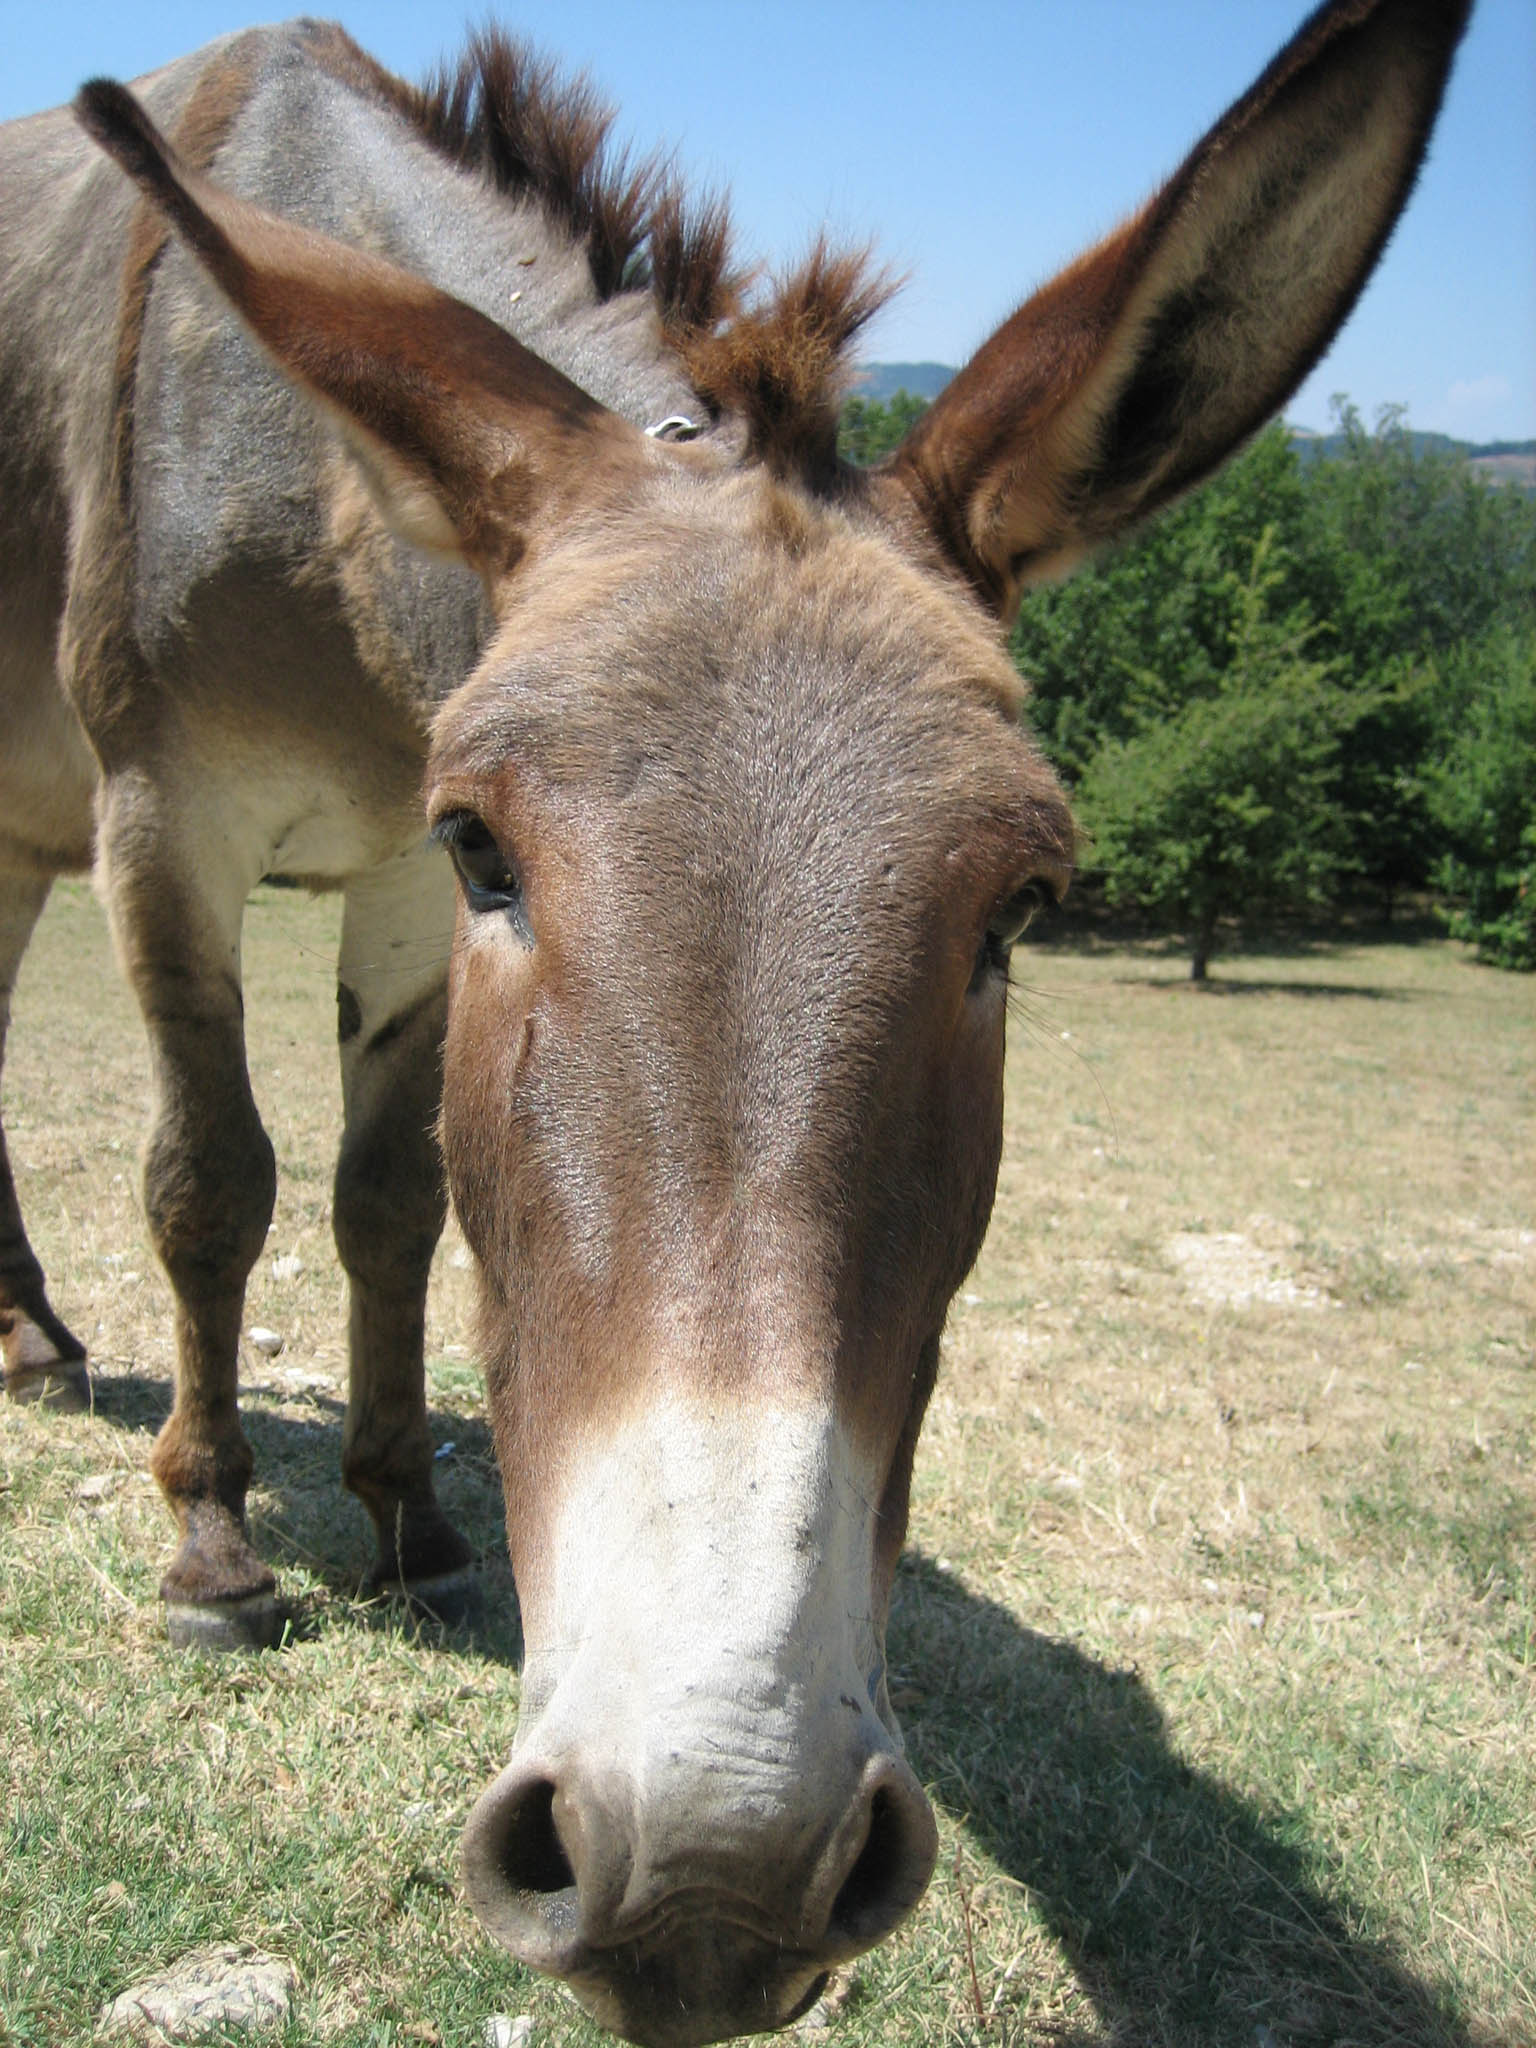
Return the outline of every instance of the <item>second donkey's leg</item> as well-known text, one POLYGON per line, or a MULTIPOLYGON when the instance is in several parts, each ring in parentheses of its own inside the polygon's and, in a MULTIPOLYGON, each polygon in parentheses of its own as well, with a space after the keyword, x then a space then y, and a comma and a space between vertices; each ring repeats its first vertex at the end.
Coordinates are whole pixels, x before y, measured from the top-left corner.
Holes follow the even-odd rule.
POLYGON ((155 1105, 144 1165, 144 1205, 151 1236, 176 1295, 176 1383, 174 1409, 157 1440, 150 1463, 180 1529, 180 1545, 160 1587, 173 1643, 220 1648, 274 1642, 283 1627, 273 1574, 249 1544, 244 1505, 253 1462, 237 1409, 237 1357, 246 1278, 264 1243, 275 1199, 274 1156, 251 1095, 246 1067, 239 935, 252 864, 204 805, 123 776, 109 788, 102 819, 103 870, 116 942, 140 1003, 149 1036, 155 1105))
POLYGON ((447 1620, 458 1616, 473 1597, 472 1552, 437 1506, 433 1484, 433 1451, 426 1415, 423 1352, 426 1287, 445 1212, 443 1172, 437 1139, 447 955, 454 916, 449 865, 436 850, 424 846, 348 884, 338 974, 338 1026, 346 1123, 335 1186, 334 1225, 338 1249, 350 1283, 350 1384, 343 1450, 343 1478, 373 1517, 379 1547, 371 1581, 379 1590, 398 1589, 447 1620))
MULTIPOLYGON (((25 1234, 3 1132, 0 1128, 0 1353, 5 1391, 13 1400, 41 1400, 75 1411, 88 1405, 89 1387, 84 1347, 55 1315, 47 1299, 42 1269, 25 1234)), ((51 885, 46 877, 0 875, 0 1064, 1 1068, 16 972, 51 885)))

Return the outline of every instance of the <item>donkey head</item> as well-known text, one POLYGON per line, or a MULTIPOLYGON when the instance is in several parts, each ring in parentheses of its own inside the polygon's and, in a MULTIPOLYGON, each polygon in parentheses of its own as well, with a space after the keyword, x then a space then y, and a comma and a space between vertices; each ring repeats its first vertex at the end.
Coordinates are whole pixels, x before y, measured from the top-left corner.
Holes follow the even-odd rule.
POLYGON ((515 1756, 469 1818, 465 1878, 480 1918, 521 1959, 568 1979, 598 2018, 636 2041, 683 2045, 783 2023, 814 1996, 829 1967, 879 1940, 920 1897, 935 1858, 934 1819, 899 1750, 881 1648, 915 1445, 949 1301, 982 1241, 998 1164, 1008 955, 1034 910, 1067 886, 1073 835, 1062 793, 1018 724, 1019 689, 997 633, 1026 579, 1054 572, 1205 475, 1295 388, 1352 304, 1411 185, 1465 13, 1457 0, 1344 0, 1316 16, 1146 208, 1008 321, 878 471, 842 470, 816 433, 748 416, 729 448, 662 445, 600 407, 479 314, 375 259, 267 218, 184 171, 126 94, 88 87, 82 117, 171 215, 270 354, 339 427, 394 528, 479 568, 498 623, 480 664, 437 718, 427 810, 462 882, 451 970, 442 1133, 453 1198, 482 1275, 482 1344, 528 1654, 515 1756))

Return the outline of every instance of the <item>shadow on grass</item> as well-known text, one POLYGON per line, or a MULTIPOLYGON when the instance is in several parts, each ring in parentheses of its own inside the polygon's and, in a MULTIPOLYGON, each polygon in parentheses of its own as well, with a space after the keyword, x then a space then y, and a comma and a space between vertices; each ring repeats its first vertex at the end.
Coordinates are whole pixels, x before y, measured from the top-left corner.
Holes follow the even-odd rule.
POLYGON ((1293 2048, 1490 2048, 1486 2038, 1465 2030, 1424 1982, 1383 1944, 1357 1935, 1347 1899, 1320 1886, 1321 1851, 1308 1839, 1303 1816, 1267 1813, 1178 1757, 1152 1695, 1135 1671, 1114 1670, 1076 1648, 1025 1628, 1003 1607, 971 1594, 919 1553, 903 1559, 890 1640, 892 1666, 924 1696, 906 1715, 907 1748, 916 1772, 1002 1869, 1024 1885, 1100 2015, 1105 2037, 1134 2048, 1248 2048, 1267 2041, 1293 2048))
MULTIPOLYGON (((254 1454, 252 1532, 257 1550, 275 1565, 301 1566, 366 1625, 419 1629, 424 1640, 467 1642, 491 1660, 516 1665, 522 1657, 520 1622, 507 1553, 500 1483, 489 1425, 480 1417, 428 1406, 428 1424, 439 1457, 433 1472, 440 1505, 474 1550, 482 1597, 477 1612, 447 1630, 387 1599, 362 1600, 362 1587, 374 1555, 373 1531, 365 1510, 344 1488, 341 1477, 341 1444, 345 1405, 343 1397, 307 1387, 299 1398, 270 1386, 242 1388, 241 1422, 254 1454)), ((102 1362, 93 1368, 93 1411, 98 1423, 145 1438, 141 1463, 147 1463, 149 1444, 172 1408, 171 1381, 102 1362)), ((314 1633, 314 1614, 296 1616, 295 1641, 314 1633)), ((173 1524, 166 1516, 166 1560, 171 1555, 173 1524)))
POLYGON ((1187 991, 1202 997, 1230 997, 1262 995, 1306 998, 1347 999, 1399 1003, 1414 999, 1424 992, 1406 988, 1389 988, 1368 984, 1337 983, 1262 979, 1234 980, 1214 974, 1204 982, 1196 983, 1186 973, 1180 977, 1154 975, 1114 977, 1115 986, 1161 991, 1187 991))
MULTIPOLYGON (((1428 910, 1384 920, 1379 915, 1355 913, 1321 924, 1281 921, 1269 926, 1223 922, 1211 959, 1217 967, 1254 956, 1321 960, 1344 950, 1446 944, 1448 934, 1444 919, 1428 910)), ((1132 916, 1090 908, 1072 912, 1076 889, 1065 911, 1046 919, 1030 932, 1030 949, 1108 953, 1132 952, 1149 959, 1182 960, 1187 968, 1192 948, 1190 934, 1157 929, 1132 916)))

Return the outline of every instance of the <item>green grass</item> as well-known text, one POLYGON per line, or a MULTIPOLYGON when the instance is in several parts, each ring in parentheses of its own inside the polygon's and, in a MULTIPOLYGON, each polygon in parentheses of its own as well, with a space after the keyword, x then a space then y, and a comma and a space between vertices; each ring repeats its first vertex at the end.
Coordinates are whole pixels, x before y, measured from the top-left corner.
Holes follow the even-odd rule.
MULTIPOLYGON (((1021 955, 1002 1187, 988 1250, 956 1306, 918 1476, 889 1652, 911 1756, 942 1813, 940 1873, 912 1924, 842 1983, 833 2043, 1105 2048, 1516 2048, 1536 2042, 1536 1349, 1536 988, 1439 944, 1338 947, 1222 961, 1209 996, 1190 991, 1174 956, 1076 941, 1021 955)), ((457 1890, 457 1837, 470 1802, 506 1758, 516 1719, 518 1641, 494 1464, 471 1356, 469 1273, 450 1234, 429 1307, 430 1395, 446 1499, 483 1556, 488 1614, 477 1633, 409 1632, 355 1601, 369 1550, 364 1516, 337 1486, 345 1313, 329 1241, 335 904, 260 894, 247 937, 253 1074, 283 1172, 271 1252, 302 1260, 295 1279, 258 1264, 247 1314, 287 1337, 276 1361, 248 1360, 246 1414, 258 1461, 257 1537, 310 1617, 304 1641, 244 1663, 171 1659, 154 1602, 169 1529, 145 1465, 170 1394, 169 1298, 143 1241, 132 1162, 145 1095, 142 1040, 86 889, 60 888, 21 984, 5 1100, 24 1201, 61 1310, 96 1348, 99 1412, 76 1420, 0 1408, 0 2042, 83 2048, 104 2002, 196 1946, 241 1940, 291 1959, 301 1983, 290 2043, 477 2048, 488 2014, 532 2012, 541 2044, 598 2041, 561 1992, 525 1974, 483 1936, 457 1890)))

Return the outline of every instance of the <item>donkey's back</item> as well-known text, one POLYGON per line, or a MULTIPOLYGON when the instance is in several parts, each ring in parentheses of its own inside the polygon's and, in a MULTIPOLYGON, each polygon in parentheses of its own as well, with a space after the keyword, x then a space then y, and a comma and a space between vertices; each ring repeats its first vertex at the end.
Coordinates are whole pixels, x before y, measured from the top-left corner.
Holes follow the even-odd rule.
MULTIPOLYGON (((0 774, 0 861, 48 874, 90 859, 91 754, 62 705, 70 702, 103 764, 117 767, 116 730, 174 723, 178 750, 213 744, 227 757, 237 730, 250 797, 252 753, 292 764, 292 800, 258 805, 268 867, 338 880, 417 837, 419 758, 429 708, 468 673, 487 624, 476 580, 456 564, 428 562, 385 534, 333 438, 255 346, 186 251, 61 109, 0 130, 0 528, 6 633, 0 651, 0 691, 11 741, 0 774), (330 832, 313 829, 313 808, 341 770, 330 832), (351 817, 361 797, 375 815, 361 835, 351 817)), ((645 292, 601 290, 588 242, 556 218, 529 165, 523 194, 471 167, 484 141, 446 150, 424 132, 420 102, 330 26, 302 22, 231 37, 140 82, 141 99, 187 160, 271 211, 382 254, 488 313, 603 402, 646 424, 693 402, 645 292)))

